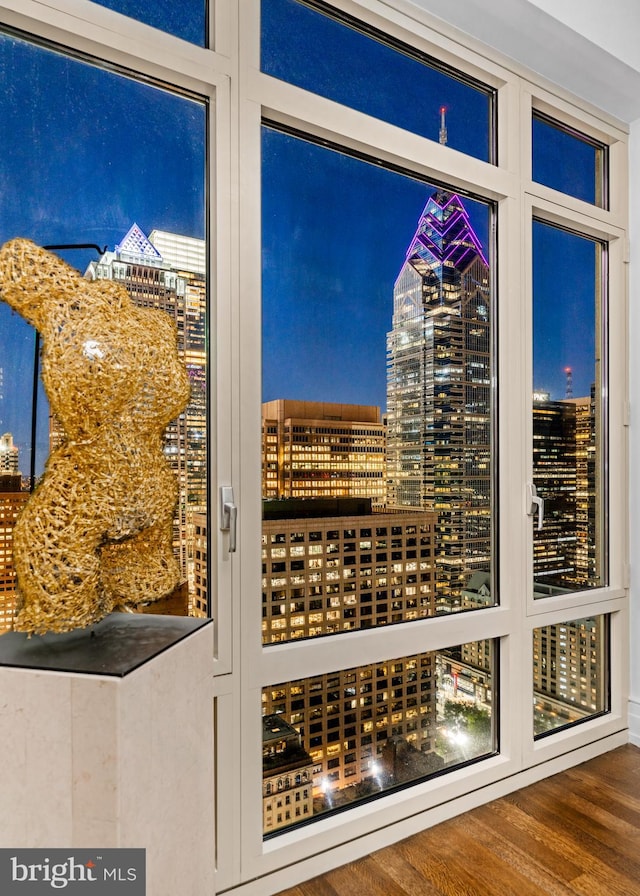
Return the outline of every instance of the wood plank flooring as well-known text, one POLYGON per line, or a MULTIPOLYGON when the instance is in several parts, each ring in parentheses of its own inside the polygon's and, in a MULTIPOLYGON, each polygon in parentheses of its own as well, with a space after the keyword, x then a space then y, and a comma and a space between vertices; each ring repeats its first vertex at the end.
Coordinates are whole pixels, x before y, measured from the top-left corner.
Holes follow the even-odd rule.
POLYGON ((552 896, 640 896, 640 749, 628 744, 567 771, 506 796, 284 892, 278 896, 541 896, 546 893, 552 896))

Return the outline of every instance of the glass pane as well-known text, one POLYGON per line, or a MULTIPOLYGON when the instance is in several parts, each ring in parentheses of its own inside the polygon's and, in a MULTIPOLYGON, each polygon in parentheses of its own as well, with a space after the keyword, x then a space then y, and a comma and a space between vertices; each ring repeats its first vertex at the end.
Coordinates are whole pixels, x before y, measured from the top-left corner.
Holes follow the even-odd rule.
MULTIPOLYGON (((4 126, 0 131, 0 167, 4 188, 0 193, 0 244, 14 237, 25 237, 42 246, 96 243, 95 247, 58 252, 89 279, 115 280, 124 285, 137 305, 163 308, 177 324, 180 353, 187 365, 193 389, 187 409, 167 430, 163 449, 179 481, 179 503, 174 526, 174 548, 181 564, 182 584, 167 601, 153 604, 153 612, 206 612, 206 547, 195 542, 206 530, 206 400, 207 382, 205 236, 205 144, 207 105, 3 35, 0 39, 1 108, 4 126), (92 108, 90 117, 77 115, 79 108, 92 108)), ((0 502, 10 522, 0 540, 0 627, 7 628, 13 615, 16 585, 11 556, 13 527, 17 510, 27 501, 32 467, 32 399, 35 353, 35 331, 0 301, 0 473, 0 502)), ((38 389, 34 480, 41 476, 49 451, 59 445, 62 434, 59 422, 50 419, 44 390, 38 389)))
POLYGON ((559 123, 535 113, 532 119, 533 180, 584 201, 603 207, 608 207, 606 171, 608 159, 607 148, 583 135, 563 127, 559 123))
POLYGON ((208 0, 154 0, 153 4, 146 0, 93 0, 101 5, 200 46, 207 46, 207 24, 208 0))
POLYGON ((541 627, 533 630, 534 734, 536 738, 602 713, 609 711, 609 618, 604 615, 541 627))
POLYGON ((603 419, 602 400, 601 315, 604 250, 600 243, 535 220, 533 227, 534 278, 533 285, 534 380, 533 385, 533 480, 539 496, 544 500, 543 522, 536 513, 533 523, 534 597, 541 598, 605 585, 603 522, 603 419))
POLYGON ((418 654, 263 688, 262 696, 263 718, 263 834, 275 833, 302 822, 376 798, 388 792, 492 754, 496 748, 492 711, 494 682, 492 641, 479 641, 436 652, 418 654))
POLYGON ((443 69, 405 45, 390 43, 390 39, 345 15, 329 16, 295 0, 261 0, 262 25, 261 68, 265 73, 422 136, 448 144, 455 149, 485 161, 494 162, 493 116, 494 96, 490 88, 443 69))
POLYGON ((412 620, 438 614, 493 605, 492 581, 491 324, 490 272, 484 248, 489 228, 489 207, 361 160, 264 127, 263 132, 263 639, 267 643, 412 620))

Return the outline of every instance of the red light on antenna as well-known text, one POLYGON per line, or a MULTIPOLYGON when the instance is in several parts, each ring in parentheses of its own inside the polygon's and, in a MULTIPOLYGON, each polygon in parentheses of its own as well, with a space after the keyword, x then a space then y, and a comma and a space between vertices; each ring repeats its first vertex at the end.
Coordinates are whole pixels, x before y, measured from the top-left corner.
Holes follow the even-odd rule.
POLYGON ((441 114, 446 112, 447 111, 447 107, 443 105, 443 106, 440 107, 440 112, 441 114))
POLYGON ((569 366, 565 366, 564 370, 566 377, 566 388, 565 399, 573 399, 573 385, 572 368, 569 366))

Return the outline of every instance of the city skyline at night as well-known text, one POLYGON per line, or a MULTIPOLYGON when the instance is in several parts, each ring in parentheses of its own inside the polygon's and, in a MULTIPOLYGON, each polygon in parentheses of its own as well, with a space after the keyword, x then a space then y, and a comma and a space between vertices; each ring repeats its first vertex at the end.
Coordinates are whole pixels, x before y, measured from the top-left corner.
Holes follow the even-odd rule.
MULTIPOLYGON (((294 398, 377 405, 385 413, 385 340, 392 320, 389 300, 411 233, 434 186, 266 128, 263 132, 262 171, 267 189, 263 198, 263 399, 294 398), (287 266, 273 264, 282 246, 287 246, 287 266)), ((30 80, 7 80, 6 126, 0 136, 6 184, 0 200, 0 243, 20 235, 39 244, 93 242, 112 250, 135 220, 147 234, 154 228, 199 239, 205 238, 206 105, 8 36, 0 43, 0 70, 29 70, 30 80), (80 111, 88 103, 102 112, 88 132, 80 111), (107 110, 101 100, 106 94, 111 99, 107 110)), ((558 399, 565 395, 565 367, 573 368, 573 395, 588 395, 593 379, 594 276, 588 246, 579 246, 573 235, 554 230, 551 241, 539 226, 534 227, 534 281, 545 334, 535 341, 535 387, 558 399), (563 284, 561 301, 557 292, 559 279, 563 284)), ((0 302, 0 357, 5 379, 0 404, 0 432, 12 432, 25 474, 29 469, 34 347, 34 330, 0 302)), ((438 140, 441 104, 446 98, 449 141, 472 154, 481 152, 466 143, 471 110, 463 90, 444 96, 445 84, 426 66, 423 76, 440 90, 425 118, 425 134, 438 140)), ((491 258, 492 217, 487 205, 471 197, 462 198, 486 256, 491 258)), ((48 450, 47 400, 39 387, 36 471, 41 472, 48 450)), ((82 273, 96 252, 59 253, 82 273)), ((390 76, 389 97, 399 88, 401 73, 390 76)), ((554 160, 540 161, 541 179, 554 160)))
MULTIPOLYGON (((501 587, 494 572, 491 354, 494 307, 490 297, 490 268, 462 199, 454 193, 435 189, 427 199, 394 284, 392 325, 387 338, 387 420, 383 456, 374 455, 381 435, 377 407, 284 398, 262 403, 263 501, 262 548, 262 634, 264 646, 418 621, 444 613, 477 612, 501 602, 501 587)), ((473 756, 488 756, 495 748, 491 716, 498 687, 493 641, 487 639, 423 654, 263 687, 263 830, 266 837, 305 820, 443 771, 473 756), (281 735, 275 750, 271 733, 275 725, 281 735)), ((533 592, 537 599, 598 584, 597 473, 595 398, 552 401, 548 395, 533 407, 534 478, 548 503, 546 530, 534 533, 533 592)), ((581 720, 602 709, 606 682, 601 659, 602 625, 589 618, 534 632, 535 736, 581 720), (579 650, 584 655, 580 679, 573 672, 579 650), (557 672, 572 663, 570 676, 557 672)))
POLYGON ((0 503, 0 645, 6 852, 19 878, 27 863, 85 862, 83 843, 97 845, 89 877, 128 878, 157 896, 396 896, 440 890, 447 895, 634 888, 633 743, 640 743, 640 601, 635 557, 640 483, 635 475, 637 302, 640 56, 624 9, 536 0, 181 0, 0 0, 0 153, 0 503))
MULTIPOLYGON (((263 129, 263 215, 263 401, 279 399, 315 400, 376 405, 386 412, 385 346, 391 320, 393 285, 404 262, 408 242, 429 196, 438 189, 381 167, 268 128, 263 129)), ((556 400, 566 397, 566 367, 572 367, 574 396, 588 396, 594 381, 596 282, 593 242, 536 222, 533 226, 534 255, 533 378, 530 391, 546 391, 556 400)), ((488 205, 463 195, 463 204, 484 256, 490 260, 491 211, 488 205)), ((434 138, 437 134, 439 117, 434 113, 434 138)), ((497 302, 508 300, 498 293, 497 302)))

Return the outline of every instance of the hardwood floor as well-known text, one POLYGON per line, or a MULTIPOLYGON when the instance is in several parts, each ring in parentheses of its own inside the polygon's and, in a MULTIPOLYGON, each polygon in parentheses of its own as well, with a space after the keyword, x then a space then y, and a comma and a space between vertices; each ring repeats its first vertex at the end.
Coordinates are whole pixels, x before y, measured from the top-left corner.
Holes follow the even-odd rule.
POLYGON ((640 749, 627 745, 467 813, 284 892, 278 896, 528 896, 582 894, 590 896, 640 896, 640 749))

